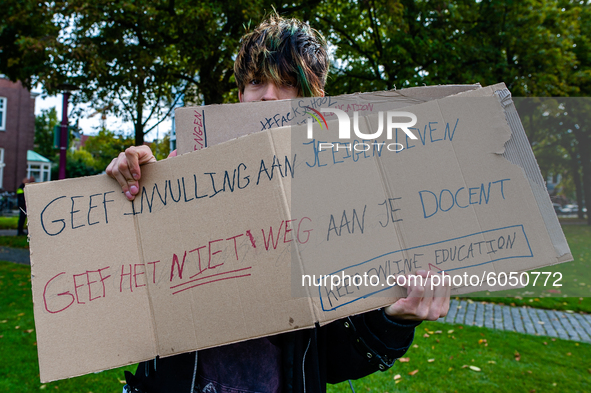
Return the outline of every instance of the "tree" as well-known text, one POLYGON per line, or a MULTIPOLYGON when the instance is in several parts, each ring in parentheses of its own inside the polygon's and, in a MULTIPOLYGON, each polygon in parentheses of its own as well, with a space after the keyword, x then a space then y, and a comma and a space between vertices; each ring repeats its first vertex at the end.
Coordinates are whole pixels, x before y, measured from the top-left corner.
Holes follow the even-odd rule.
MULTIPOLYGON (((80 89, 73 94, 73 103, 90 102, 96 110, 105 110, 133 123, 136 145, 143 145, 144 135, 164 119, 179 97, 184 94, 186 102, 215 104, 231 99, 229 92, 234 89, 233 74, 233 59, 237 51, 239 39, 245 31, 245 26, 254 25, 273 9, 272 0, 244 0, 228 2, 216 2, 184 0, 171 1, 83 0, 42 3, 26 0, 19 2, 9 0, 14 6, 4 10, 6 31, 23 31, 30 20, 38 21, 40 31, 31 32, 32 39, 21 42, 18 33, 5 34, 9 47, 17 47, 18 52, 9 59, 20 59, 20 72, 8 66, 9 61, 0 64, 0 72, 4 72, 12 78, 43 81, 45 90, 51 94, 59 91, 64 82, 80 89)), ((283 6, 276 11, 305 15, 318 0, 311 0, 300 4, 283 6)))
MULTIPOLYGON (((591 131, 591 120, 588 116, 591 112, 591 98, 550 97, 548 98, 524 99, 516 100, 516 105, 529 138, 532 144, 532 148, 545 178, 550 174, 560 174, 564 177, 560 184, 563 192, 572 190, 572 194, 567 192, 567 197, 576 199, 579 209, 579 217, 583 218, 583 209, 585 205, 589 206, 587 195, 591 195, 591 131)), ((588 221, 591 215, 587 214, 588 221)))
POLYGON ((157 160, 166 159, 170 153, 170 139, 169 135, 165 135, 163 138, 154 140, 151 145, 151 148, 157 160))
MULTIPOLYGON (((73 178, 96 175, 102 171, 95 167, 96 164, 91 154, 83 149, 78 150, 68 150, 66 162, 66 178, 73 178)), ((52 167, 52 178, 57 180, 59 168, 57 165, 52 167)))
POLYGON ((159 32, 165 23, 173 24, 166 16, 165 5, 146 1, 131 2, 123 1, 112 2, 108 1, 71 1, 56 10, 68 23, 71 33, 64 36, 61 43, 70 49, 59 61, 69 71, 68 82, 80 88, 73 96, 74 103, 91 102, 95 109, 106 111, 133 123, 135 131, 135 143, 139 145, 143 144, 144 134, 152 130, 146 126, 151 120, 162 121, 173 98, 173 89, 178 83, 170 71, 180 64, 170 43, 162 42, 159 32))
POLYGON ((577 92, 577 86, 569 82, 569 75, 577 60, 572 50, 572 35, 576 35, 576 12, 561 9, 555 1, 547 0, 456 0, 452 1, 442 0, 367 0, 358 2, 345 0, 331 0, 320 6, 314 23, 336 47, 336 59, 329 89, 331 94, 438 84, 477 83, 488 85, 504 81, 516 96, 565 95, 577 92))
POLYGON ((55 71, 51 64, 56 52, 63 49, 55 43, 60 30, 60 24, 53 21, 53 8, 49 3, 33 1, 11 0, 3 0, 0 16, 0 72, 14 81, 20 80, 28 89, 38 82, 47 82, 52 80, 54 85, 61 83, 61 77, 52 71, 55 71))
POLYGON ((48 109, 42 109, 41 114, 35 117, 35 132, 34 141, 35 151, 45 157, 53 161, 57 151, 53 148, 54 138, 53 132, 56 125, 59 125, 56 108, 54 107, 48 109))
POLYGON ((579 180, 579 174, 577 170, 579 167, 581 176, 580 183, 582 186, 582 195, 580 199, 584 198, 585 203, 581 200, 579 202, 579 215, 582 219, 582 208, 586 205, 588 210, 587 219, 588 224, 591 225, 591 202, 591 120, 590 116, 591 110, 591 99, 587 98, 572 98, 564 103, 564 111, 562 114, 562 125, 567 131, 573 135, 575 150, 573 156, 573 160, 576 156, 581 164, 577 167, 573 167, 573 171, 574 179, 579 180))
POLYGON ((570 34, 570 38, 573 42, 572 52, 576 55, 577 61, 571 72, 571 83, 579 87, 579 91, 577 95, 584 96, 591 96, 591 4, 587 1, 568 0, 563 1, 561 5, 577 16, 577 21, 578 29, 571 29, 570 34))
POLYGON ((121 135, 103 128, 99 132, 96 136, 91 136, 87 139, 83 148, 92 158, 92 167, 99 172, 104 171, 113 158, 117 157, 118 154, 134 144, 134 140, 132 136, 121 135))

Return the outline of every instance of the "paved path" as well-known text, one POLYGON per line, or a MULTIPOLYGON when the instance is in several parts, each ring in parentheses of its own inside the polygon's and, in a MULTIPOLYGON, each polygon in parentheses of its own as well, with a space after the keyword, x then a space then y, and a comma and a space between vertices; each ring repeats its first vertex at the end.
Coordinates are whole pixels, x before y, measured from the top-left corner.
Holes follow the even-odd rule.
MULTIPOLYGON (((0 236, 16 236, 17 234, 17 230, 15 229, 0 229, 0 236)), ((26 232, 26 229, 25 230, 26 232)))
POLYGON ((25 249, 6 247, 0 246, 0 260, 30 265, 30 257, 29 250, 25 249))
POLYGON ((527 334, 555 337, 567 340, 579 341, 591 343, 591 315, 522 307, 516 307, 501 305, 485 304, 464 300, 459 301, 454 299, 450 304, 450 309, 447 316, 438 320, 438 322, 461 324, 517 332, 527 334))
MULTIPOLYGON (((25 249, 6 247, 0 246, 0 260, 18 263, 21 264, 30 264, 30 257, 29 250, 25 249)), ((0 236, 17 236, 17 229, 0 229, 0 236)))

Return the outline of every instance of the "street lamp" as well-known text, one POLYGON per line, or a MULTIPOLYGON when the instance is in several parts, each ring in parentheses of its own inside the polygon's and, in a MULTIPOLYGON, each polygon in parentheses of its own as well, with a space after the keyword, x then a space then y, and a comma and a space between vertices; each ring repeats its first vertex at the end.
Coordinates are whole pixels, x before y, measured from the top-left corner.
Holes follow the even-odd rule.
POLYGON ((66 179, 66 162, 68 134, 68 103, 70 92, 73 91, 78 90, 78 87, 70 84, 62 84, 58 86, 58 89, 63 91, 63 100, 62 117, 60 139, 60 147, 59 174, 58 179, 66 179))

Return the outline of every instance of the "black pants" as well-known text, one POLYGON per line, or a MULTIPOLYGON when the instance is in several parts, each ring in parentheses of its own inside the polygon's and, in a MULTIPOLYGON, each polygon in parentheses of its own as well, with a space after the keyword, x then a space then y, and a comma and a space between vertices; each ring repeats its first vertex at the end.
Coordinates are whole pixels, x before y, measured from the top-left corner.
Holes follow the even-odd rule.
POLYGON ((24 227, 26 216, 26 215, 19 207, 19 211, 18 230, 17 235, 24 235, 24 227))

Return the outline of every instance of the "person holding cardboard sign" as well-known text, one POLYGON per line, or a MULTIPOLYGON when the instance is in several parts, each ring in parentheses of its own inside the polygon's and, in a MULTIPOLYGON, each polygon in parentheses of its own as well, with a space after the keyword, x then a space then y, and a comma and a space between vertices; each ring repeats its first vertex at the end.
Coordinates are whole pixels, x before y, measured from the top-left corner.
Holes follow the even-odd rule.
MULTIPOLYGON (((320 327, 281 334, 141 363, 134 376, 126 371, 126 392, 234 392, 326 392, 326 383, 336 383, 349 379, 357 379, 379 370, 386 370, 405 353, 412 343, 415 327, 423 320, 435 320, 447 314, 449 308, 450 286, 430 286, 429 272, 419 271, 415 273, 425 278, 424 285, 412 284, 407 287, 408 296, 383 309, 345 318, 320 327)), ((323 96, 329 65, 326 43, 320 35, 303 22, 293 19, 287 20, 274 16, 259 25, 254 31, 244 36, 234 68, 241 102, 280 100, 308 96, 323 96)), ((142 165, 157 161, 148 146, 130 147, 112 161, 106 172, 119 182, 126 197, 132 201, 138 193, 142 165)))

